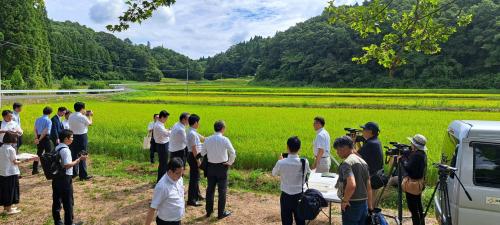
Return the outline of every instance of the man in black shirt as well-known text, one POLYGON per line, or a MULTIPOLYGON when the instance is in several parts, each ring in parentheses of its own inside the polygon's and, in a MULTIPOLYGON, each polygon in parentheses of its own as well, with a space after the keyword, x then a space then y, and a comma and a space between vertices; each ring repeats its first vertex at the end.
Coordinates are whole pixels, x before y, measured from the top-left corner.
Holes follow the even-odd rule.
MULTIPOLYGON (((383 157, 382 146, 378 136, 380 132, 380 129, 377 123, 373 122, 369 122, 360 128, 363 128, 363 136, 365 140, 362 146, 358 151, 358 153, 361 157, 367 163, 369 168, 370 180, 377 179, 377 176, 383 173, 383 164, 384 166, 383 157)), ((372 198, 373 204, 375 207, 375 202, 378 190, 382 187, 373 185, 380 182, 371 182, 374 197, 372 198)))

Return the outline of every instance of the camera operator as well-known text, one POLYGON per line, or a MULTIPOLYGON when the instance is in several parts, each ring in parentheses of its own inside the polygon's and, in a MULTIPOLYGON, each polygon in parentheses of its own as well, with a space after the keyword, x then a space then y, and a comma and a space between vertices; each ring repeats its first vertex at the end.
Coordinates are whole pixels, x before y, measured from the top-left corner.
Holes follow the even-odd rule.
POLYGON ((384 164, 382 146, 380 141, 378 138, 380 131, 378 124, 374 122, 369 122, 360 128, 364 128, 363 129, 362 133, 365 140, 361 148, 357 152, 366 163, 368 164, 371 183, 374 198, 372 198, 373 202, 372 201, 373 205, 377 205, 375 204, 377 193, 383 185, 381 177, 384 173, 383 166, 384 164))
POLYGON ((412 216, 413 225, 421 225, 425 224, 424 212, 421 199, 421 195, 424 188, 425 187, 424 180, 427 162, 427 158, 426 154, 427 148, 426 146, 427 140, 423 135, 417 133, 413 138, 407 137, 411 142, 411 152, 399 157, 401 158, 403 167, 406 173, 401 186, 406 195, 407 204, 412 216))

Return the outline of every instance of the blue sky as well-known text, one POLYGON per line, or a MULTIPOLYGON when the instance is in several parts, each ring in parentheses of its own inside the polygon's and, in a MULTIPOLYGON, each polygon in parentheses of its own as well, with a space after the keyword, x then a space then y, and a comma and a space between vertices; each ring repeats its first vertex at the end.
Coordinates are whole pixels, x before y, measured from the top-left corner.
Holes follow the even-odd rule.
MULTIPOLYGON (((256 35, 265 36, 271 36, 309 18, 319 15, 327 4, 329 0, 182 0, 178 0, 176 4, 169 8, 163 7, 158 10, 151 19, 141 24, 134 24, 127 31, 113 34, 120 38, 129 38, 135 43, 145 43, 149 41, 154 46, 163 46, 174 50, 195 59, 204 56, 212 56, 227 49, 233 44, 247 40, 256 35)), ((68 20, 80 23, 97 31, 105 31, 106 24, 114 24, 126 7, 123 0, 46 0, 46 6, 49 18, 58 21, 68 20)), ((356 0, 336 0, 337 4, 351 4, 356 0)))

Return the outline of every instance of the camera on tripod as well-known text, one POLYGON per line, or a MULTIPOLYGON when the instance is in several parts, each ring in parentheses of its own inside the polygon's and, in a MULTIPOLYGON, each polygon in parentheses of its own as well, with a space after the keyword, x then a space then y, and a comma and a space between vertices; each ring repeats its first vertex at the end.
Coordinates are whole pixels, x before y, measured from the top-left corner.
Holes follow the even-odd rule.
POLYGON ((394 147, 383 146, 387 149, 386 152, 386 156, 394 156, 405 155, 411 151, 411 146, 409 145, 403 144, 396 142, 390 142, 390 144, 394 147))
POLYGON ((355 136, 356 137, 353 141, 357 142, 361 142, 365 141, 365 139, 362 135, 362 130, 353 128, 344 128, 345 131, 350 132, 346 134, 347 136, 351 137, 355 136))

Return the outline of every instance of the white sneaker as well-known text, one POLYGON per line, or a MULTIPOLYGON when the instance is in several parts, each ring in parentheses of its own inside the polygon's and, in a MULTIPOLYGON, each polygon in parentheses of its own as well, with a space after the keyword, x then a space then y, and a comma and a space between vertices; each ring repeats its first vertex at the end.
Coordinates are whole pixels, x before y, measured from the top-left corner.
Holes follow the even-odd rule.
POLYGON ((17 214, 21 212, 21 210, 15 209, 10 208, 12 209, 9 211, 4 212, 8 215, 12 215, 17 214))

